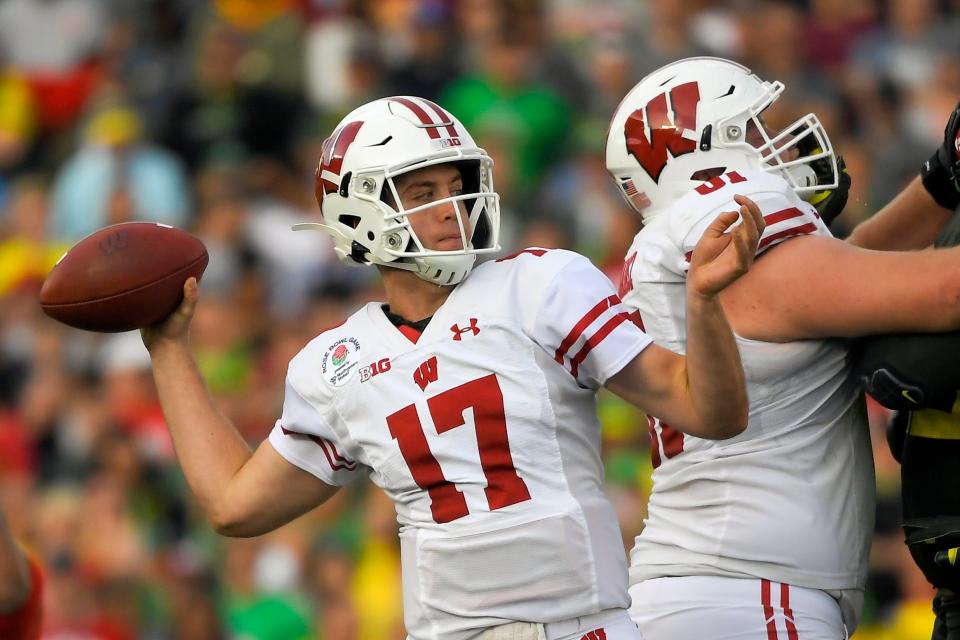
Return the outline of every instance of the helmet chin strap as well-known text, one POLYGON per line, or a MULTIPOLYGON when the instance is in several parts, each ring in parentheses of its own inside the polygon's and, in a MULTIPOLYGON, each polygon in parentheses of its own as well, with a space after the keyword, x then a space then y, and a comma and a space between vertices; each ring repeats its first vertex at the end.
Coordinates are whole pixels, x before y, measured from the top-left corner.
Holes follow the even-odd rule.
POLYGON ((418 268, 416 274, 420 278, 441 286, 452 286, 458 284, 470 273, 476 260, 476 254, 460 254, 462 255, 418 257, 413 259, 418 268))

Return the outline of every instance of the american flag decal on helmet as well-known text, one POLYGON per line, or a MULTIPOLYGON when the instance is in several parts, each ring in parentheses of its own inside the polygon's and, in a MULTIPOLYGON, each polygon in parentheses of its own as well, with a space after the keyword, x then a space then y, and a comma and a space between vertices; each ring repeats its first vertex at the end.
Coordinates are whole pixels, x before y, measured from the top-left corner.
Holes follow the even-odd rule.
POLYGON ((650 206, 651 202, 645 193, 638 190, 633 180, 629 178, 620 178, 620 186, 623 193, 626 198, 637 211, 642 211, 650 206))

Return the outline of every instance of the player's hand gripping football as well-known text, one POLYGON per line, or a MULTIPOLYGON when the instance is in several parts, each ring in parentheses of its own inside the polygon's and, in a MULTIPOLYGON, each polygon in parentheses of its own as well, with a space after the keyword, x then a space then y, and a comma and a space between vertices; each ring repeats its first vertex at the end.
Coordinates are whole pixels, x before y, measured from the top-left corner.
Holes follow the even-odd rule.
POLYGON ((755 203, 745 196, 737 195, 734 199, 740 206, 739 212, 727 212, 720 214, 706 230, 694 248, 687 278, 688 290, 704 297, 714 296, 744 274, 748 270, 754 259, 760 237, 765 226, 761 212, 755 203), (739 218, 743 222, 728 233, 727 232, 739 218))
POLYGON ((164 319, 154 325, 141 329, 141 337, 148 351, 152 350, 158 342, 168 340, 186 342, 188 335, 190 323, 194 314, 199 297, 197 278, 189 277, 183 285, 183 300, 176 310, 164 319))

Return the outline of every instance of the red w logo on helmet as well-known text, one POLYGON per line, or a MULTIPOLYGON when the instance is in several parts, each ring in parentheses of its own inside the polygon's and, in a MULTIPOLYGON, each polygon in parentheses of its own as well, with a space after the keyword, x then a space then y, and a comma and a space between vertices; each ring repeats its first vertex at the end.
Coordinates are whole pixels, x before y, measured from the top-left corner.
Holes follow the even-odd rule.
POLYGON ((340 127, 322 143, 321 159, 315 174, 315 193, 318 204, 322 206, 323 196, 337 190, 340 185, 323 176, 323 174, 328 173, 339 178, 342 167, 344 157, 349 147, 353 143, 364 121, 352 121, 340 127))
POLYGON ((697 82, 689 82, 674 87, 669 93, 673 116, 672 122, 668 115, 667 94, 661 94, 631 114, 625 124, 625 131, 627 150, 654 181, 658 182, 661 173, 667 162, 667 150, 674 158, 696 150, 696 141, 681 137, 685 129, 696 131, 696 111, 700 98, 697 82), (649 139, 647 135, 648 124, 650 132, 649 139))

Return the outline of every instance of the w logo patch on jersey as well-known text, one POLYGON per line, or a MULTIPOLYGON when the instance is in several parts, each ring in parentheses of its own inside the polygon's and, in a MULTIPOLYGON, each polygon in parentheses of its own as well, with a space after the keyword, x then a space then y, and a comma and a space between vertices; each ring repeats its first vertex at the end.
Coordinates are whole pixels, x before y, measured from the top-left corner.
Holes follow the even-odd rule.
POLYGON ((434 355, 424 362, 414 371, 413 376, 414 381, 423 392, 430 383, 438 381, 438 366, 437 359, 434 355))
POLYGON ((668 160, 667 154, 668 150, 674 158, 692 152, 696 149, 696 141, 683 137, 685 130, 696 131, 696 112, 700 99, 699 88, 696 82, 689 82, 677 86, 670 90, 669 95, 670 103, 668 107, 667 94, 661 94, 642 107, 631 114, 624 124, 627 149, 654 182, 658 182, 660 175, 668 160))
POLYGON ((607 637, 604 628, 599 628, 589 632, 582 636, 581 640, 606 640, 607 637))

